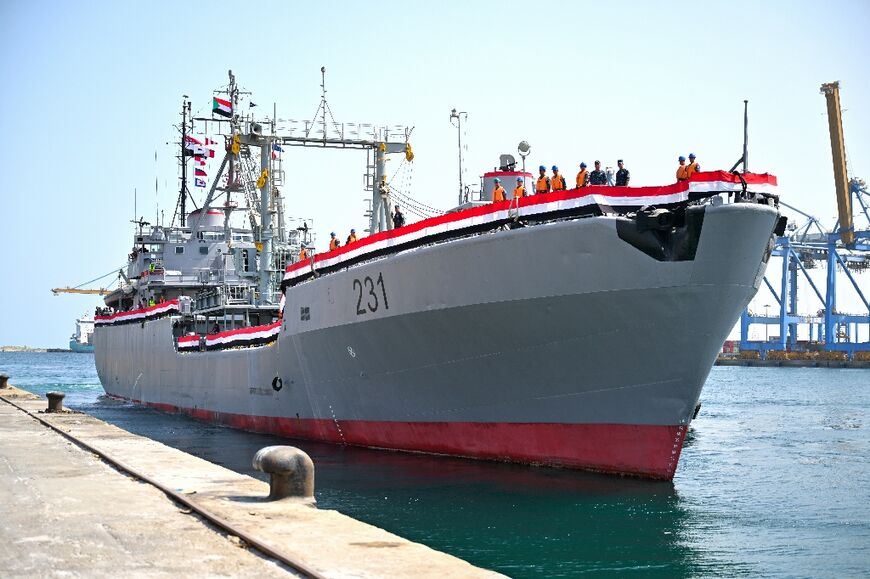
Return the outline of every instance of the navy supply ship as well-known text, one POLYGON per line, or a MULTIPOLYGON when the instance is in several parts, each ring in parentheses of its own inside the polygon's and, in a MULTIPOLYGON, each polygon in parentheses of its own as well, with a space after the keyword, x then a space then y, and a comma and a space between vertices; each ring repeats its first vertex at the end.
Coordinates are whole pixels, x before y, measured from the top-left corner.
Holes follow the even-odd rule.
MULTIPOLYGON (((671 480, 706 377, 725 338, 761 283, 775 232, 783 229, 773 175, 717 171, 697 173, 689 180, 661 187, 592 186, 491 203, 494 182, 531 184, 531 176, 505 160, 483 176, 481 191, 445 214, 393 229, 390 217, 393 197, 383 169, 387 154, 413 155, 406 132, 367 128, 351 135, 346 127, 322 122, 322 134, 280 132, 274 123, 237 115, 239 96, 232 74, 226 100, 216 99, 226 154, 201 208, 171 227, 139 223, 122 286, 104 299, 108 310, 97 318, 94 339, 97 371, 108 395, 248 430, 351 445, 585 469, 671 480), (332 251, 314 251, 308 227, 284 227, 280 161, 272 153, 289 145, 365 149, 373 169, 369 236, 332 251), (244 196, 248 220, 244 227, 232 227, 233 195, 244 196)), ((190 156, 182 150, 182 174, 190 156)), ((184 178, 178 208, 184 208, 184 178)))

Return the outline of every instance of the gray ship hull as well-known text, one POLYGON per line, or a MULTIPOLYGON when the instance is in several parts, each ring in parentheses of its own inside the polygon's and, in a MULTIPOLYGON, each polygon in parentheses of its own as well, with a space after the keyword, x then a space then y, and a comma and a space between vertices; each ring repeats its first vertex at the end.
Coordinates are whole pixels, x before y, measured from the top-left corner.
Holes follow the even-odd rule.
POLYGON ((772 206, 745 204, 707 206, 694 260, 658 261, 618 237, 615 217, 593 217, 496 232, 423 247, 358 265, 287 288, 284 320, 277 340, 270 345, 212 352, 178 353, 172 338, 173 317, 122 326, 98 328, 94 337, 98 374, 108 394, 246 429, 355 445, 573 467, 672 479, 688 424, 718 350, 761 281, 777 212, 772 206))

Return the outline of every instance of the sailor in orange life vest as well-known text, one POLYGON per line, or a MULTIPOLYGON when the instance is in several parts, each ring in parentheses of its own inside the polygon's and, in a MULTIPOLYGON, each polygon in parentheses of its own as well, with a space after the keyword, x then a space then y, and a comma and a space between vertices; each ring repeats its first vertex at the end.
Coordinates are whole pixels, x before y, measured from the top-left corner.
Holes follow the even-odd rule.
POLYGON ((492 195, 492 202, 494 203, 506 200, 504 187, 502 186, 499 178, 494 178, 494 187, 492 195))
POLYGON ((355 231, 355 229, 351 229, 346 241, 346 245, 348 245, 352 243, 357 241, 357 237, 355 231))
POLYGON ((526 195, 522 177, 517 177, 516 182, 516 187, 513 193, 515 199, 527 196, 526 195))
POLYGON ((550 179, 546 175, 546 167, 542 164, 539 168, 539 177, 537 180, 535 190, 536 194, 546 193, 550 191, 550 179))
POLYGON ((329 250, 332 251, 338 249, 340 246, 340 242, 336 237, 336 236, 335 232, 331 232, 330 236, 331 236, 330 242, 329 245, 329 250))
POLYGON ((689 156, 689 164, 686 169, 687 178, 691 178, 692 175, 700 171, 700 165, 695 161, 696 157, 692 152, 689 156))
POLYGON ((676 177, 678 182, 684 181, 688 180, 688 176, 687 171, 688 168, 685 164, 686 159, 682 156, 679 156, 679 165, 676 172, 676 177))
POLYGON ((588 184, 588 175, 585 162, 580 162, 580 170, 576 177, 576 188, 586 187, 588 184))
POLYGON ((298 260, 301 261, 307 259, 307 255, 306 246, 303 242, 300 247, 300 250, 298 260))
POLYGON ((554 165, 552 168, 553 176, 551 180, 552 191, 556 191, 565 190, 566 186, 565 181, 563 177, 559 172, 558 167, 554 165))

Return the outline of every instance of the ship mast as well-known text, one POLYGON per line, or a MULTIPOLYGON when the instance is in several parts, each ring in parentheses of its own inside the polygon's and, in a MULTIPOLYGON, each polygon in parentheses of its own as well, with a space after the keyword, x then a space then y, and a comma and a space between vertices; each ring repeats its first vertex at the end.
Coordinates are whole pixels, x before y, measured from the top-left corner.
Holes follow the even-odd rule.
POLYGON ((191 104, 186 95, 183 95, 180 151, 181 175, 179 197, 176 210, 180 220, 181 227, 186 226, 186 199, 189 194, 187 187, 187 174, 186 169, 187 165, 186 152, 186 146, 188 130, 188 117, 191 111, 191 104))
MULTIPOLYGON (((392 228, 389 187, 385 168, 386 154, 404 153, 406 160, 410 161, 414 158, 408 141, 411 130, 404 127, 378 127, 371 125, 347 125, 336 122, 326 100, 325 67, 322 67, 321 101, 313 121, 282 121, 291 125, 302 125, 301 135, 277 133, 277 121, 274 109, 272 119, 257 123, 252 117, 239 115, 238 102, 241 92, 237 87, 234 75, 229 71, 230 82, 228 90, 233 112, 231 119, 227 119, 231 126, 231 134, 227 154, 214 179, 203 206, 206 211, 213 200, 220 179, 225 169, 229 169, 227 188, 220 188, 228 193, 235 185, 237 178, 241 176, 241 185, 246 195, 259 190, 259 199, 248 197, 251 215, 259 214, 259 227, 252 216, 252 228, 259 255, 258 306, 277 304, 275 288, 283 269, 276 266, 275 253, 282 244, 281 225, 274 222, 281 215, 279 202, 275 195, 276 183, 280 182, 280 173, 273 172, 272 151, 276 145, 280 147, 293 146, 365 150, 375 158, 373 164, 368 166, 367 187, 372 193, 372 209, 369 231, 373 233, 392 228), (249 157, 240 154, 241 149, 250 147, 260 147, 259 174, 250 179, 244 168, 255 169, 246 162, 249 157), (268 134, 263 130, 266 122, 272 126, 268 134)), ((201 217, 192 224, 191 235, 196 236, 201 217)), ((213 121, 222 119, 197 119, 192 120, 213 121)))

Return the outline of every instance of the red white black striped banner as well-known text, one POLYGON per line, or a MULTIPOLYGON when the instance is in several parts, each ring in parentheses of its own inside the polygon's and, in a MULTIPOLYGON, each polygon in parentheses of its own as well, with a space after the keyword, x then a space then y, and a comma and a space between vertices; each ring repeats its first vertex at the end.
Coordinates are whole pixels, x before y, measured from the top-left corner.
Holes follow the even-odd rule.
POLYGON ((178 304, 178 300, 172 300, 152 306, 124 312, 120 312, 107 316, 99 315, 95 316, 95 326, 99 327, 104 326, 115 325, 150 320, 165 316, 179 311, 178 304))
POLYGON ((768 174, 743 174, 739 176, 723 171, 695 173, 691 180, 660 187, 626 187, 592 186, 537 195, 479 206, 423 220, 398 229, 380 232, 335 250, 317 254, 311 259, 287 265, 284 281, 291 284, 312 274, 313 269, 319 270, 353 262, 405 246, 454 233, 458 235, 465 231, 516 217, 525 218, 596 208, 603 213, 620 213, 651 205, 659 206, 687 202, 692 194, 709 194, 741 191, 743 187, 740 177, 745 180, 748 191, 759 193, 774 193, 777 185, 776 177, 768 174))
MULTIPOLYGON (((276 340, 280 331, 281 321, 270 324, 225 331, 205 336, 204 345, 206 350, 218 350, 241 347, 250 347, 266 345, 276 340)), ((191 335, 178 338, 178 351, 198 351, 203 340, 200 335, 191 335)))

